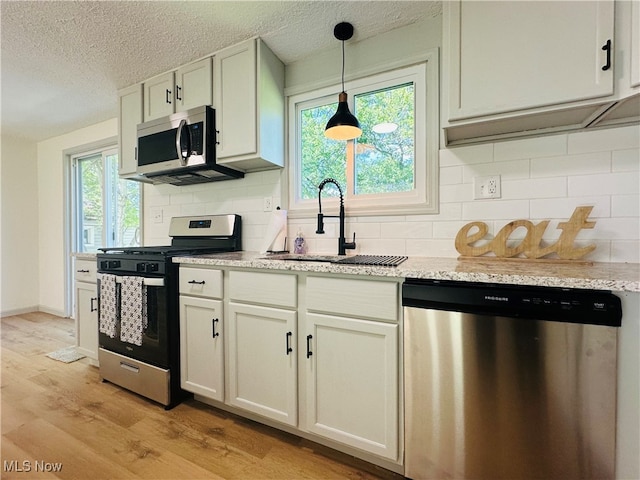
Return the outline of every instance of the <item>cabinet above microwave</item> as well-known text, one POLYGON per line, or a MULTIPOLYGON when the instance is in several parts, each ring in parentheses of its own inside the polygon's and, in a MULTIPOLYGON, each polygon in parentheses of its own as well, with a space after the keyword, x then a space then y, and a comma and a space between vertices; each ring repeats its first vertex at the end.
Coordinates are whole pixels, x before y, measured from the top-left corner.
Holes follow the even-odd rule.
POLYGON ((457 0, 445 3, 443 13, 443 62, 445 80, 443 84, 443 127, 445 144, 450 146, 592 127, 640 122, 640 80, 637 73, 640 60, 640 8, 637 2, 621 2, 610 0, 587 2, 479 2, 457 0))

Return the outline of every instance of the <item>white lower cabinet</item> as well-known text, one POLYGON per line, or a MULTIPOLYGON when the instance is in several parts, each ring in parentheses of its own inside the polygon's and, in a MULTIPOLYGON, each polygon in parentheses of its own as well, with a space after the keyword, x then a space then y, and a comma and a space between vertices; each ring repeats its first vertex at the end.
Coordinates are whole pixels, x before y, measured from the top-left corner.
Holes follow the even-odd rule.
POLYGON ((297 315, 295 311, 237 303, 230 303, 228 309, 228 353, 227 372, 228 404, 235 406, 291 426, 297 426, 297 351, 295 347, 297 315))
POLYGON ((224 331, 223 302, 218 300, 181 295, 180 300, 181 380, 181 387, 185 390, 216 400, 224 401, 224 350, 223 345, 224 331))
POLYGON ((212 404, 255 419, 262 417, 265 422, 319 441, 365 459, 387 465, 401 465, 400 430, 400 325, 399 282, 354 276, 340 277, 286 273, 270 270, 219 270, 203 268, 180 267, 181 388, 218 402, 212 404))
POLYGON ((379 322, 308 313, 306 320, 307 334, 306 429, 311 432, 392 460, 398 457, 398 325, 379 322))
POLYGON ((181 386, 184 390, 220 401, 224 401, 224 344, 225 332, 223 310, 223 271, 218 269, 179 267, 180 345, 180 365, 181 386))
POLYGON ((98 365, 98 308, 97 265, 95 261, 83 260, 75 260, 75 271, 74 275, 75 281, 75 316, 76 338, 76 349, 79 353, 88 357, 91 364, 98 365))

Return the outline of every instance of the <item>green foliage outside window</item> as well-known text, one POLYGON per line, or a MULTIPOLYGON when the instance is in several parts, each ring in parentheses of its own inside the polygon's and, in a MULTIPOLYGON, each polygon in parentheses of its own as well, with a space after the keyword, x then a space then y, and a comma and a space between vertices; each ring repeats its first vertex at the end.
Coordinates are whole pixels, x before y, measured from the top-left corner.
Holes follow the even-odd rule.
MULTIPOLYGON (((363 130, 362 136, 355 141, 341 142, 328 139, 323 135, 327 120, 336 112, 337 102, 301 110, 301 153, 300 194, 302 199, 312 199, 317 197, 317 186, 324 178, 331 177, 337 180, 349 194, 376 194, 411 191, 414 187, 415 166, 414 159, 414 129, 415 119, 414 96, 414 85, 411 83, 356 95, 354 113, 358 118, 363 130), (354 176, 354 185, 347 185, 347 148, 355 149, 354 176), (372 128, 378 124, 391 122, 397 125, 396 131, 388 133, 376 133, 372 128)), ((332 196, 332 190, 328 187, 325 195, 332 196)), ((333 194, 337 196, 337 189, 333 194)))

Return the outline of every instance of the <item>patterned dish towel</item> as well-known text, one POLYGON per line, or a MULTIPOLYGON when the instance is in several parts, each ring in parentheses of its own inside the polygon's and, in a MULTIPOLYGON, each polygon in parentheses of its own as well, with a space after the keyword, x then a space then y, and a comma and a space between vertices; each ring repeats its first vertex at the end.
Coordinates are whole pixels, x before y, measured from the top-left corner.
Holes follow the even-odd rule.
POLYGON ((98 278, 100 282, 99 295, 100 299, 99 304, 99 331, 112 338, 116 336, 117 313, 116 298, 116 275, 98 273, 98 278))
POLYGON ((123 276, 121 287, 121 312, 120 337, 121 341, 133 344, 138 346, 142 345, 142 335, 147 326, 146 297, 146 289, 143 278, 138 276, 123 276))

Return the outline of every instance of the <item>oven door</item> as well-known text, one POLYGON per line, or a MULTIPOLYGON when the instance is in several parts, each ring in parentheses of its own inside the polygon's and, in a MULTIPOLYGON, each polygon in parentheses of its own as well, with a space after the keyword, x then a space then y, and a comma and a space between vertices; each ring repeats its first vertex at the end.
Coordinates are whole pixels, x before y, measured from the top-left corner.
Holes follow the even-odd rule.
POLYGON ((127 337, 123 335, 122 310, 123 282, 124 276, 118 275, 115 278, 115 289, 103 289, 101 284, 102 280, 98 278, 99 306, 98 316, 99 322, 99 344, 101 348, 163 368, 170 368, 171 356, 169 341, 172 331, 171 322, 177 323, 171 312, 175 311, 175 303, 170 294, 169 277, 143 277, 143 291, 142 300, 144 313, 140 345, 122 339, 127 337), (110 302, 104 295, 113 296, 116 301, 110 304, 115 306, 115 313, 108 314, 105 307, 110 302), (103 328, 111 321, 115 322, 112 328, 103 328), (109 290, 109 294, 103 291, 109 290), (109 333, 102 331, 106 329, 109 333))

